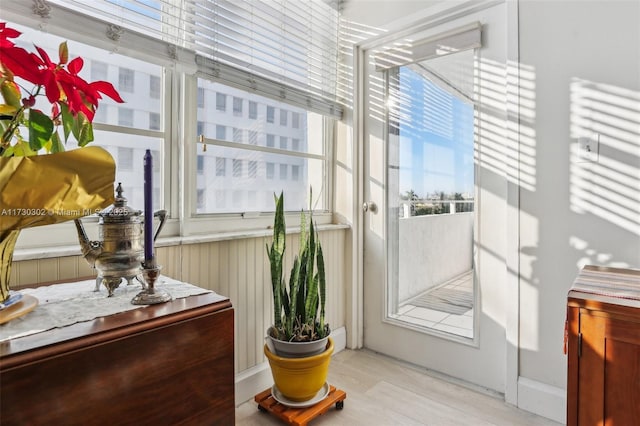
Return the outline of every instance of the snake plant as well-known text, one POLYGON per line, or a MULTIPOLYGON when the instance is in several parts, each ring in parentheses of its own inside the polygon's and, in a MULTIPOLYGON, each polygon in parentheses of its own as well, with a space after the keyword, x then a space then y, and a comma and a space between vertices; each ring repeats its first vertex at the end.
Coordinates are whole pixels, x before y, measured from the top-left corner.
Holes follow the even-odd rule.
POLYGON ((273 229, 273 242, 266 245, 267 252, 270 262, 271 281, 274 306, 274 319, 271 337, 281 340, 298 342, 322 339, 330 334, 330 327, 325 322, 326 283, 323 253, 310 209, 308 220, 303 210, 301 214, 299 253, 295 257, 288 281, 283 277, 283 262, 286 245, 286 228, 284 214, 284 197, 282 192, 279 197, 274 195, 276 206, 273 229))

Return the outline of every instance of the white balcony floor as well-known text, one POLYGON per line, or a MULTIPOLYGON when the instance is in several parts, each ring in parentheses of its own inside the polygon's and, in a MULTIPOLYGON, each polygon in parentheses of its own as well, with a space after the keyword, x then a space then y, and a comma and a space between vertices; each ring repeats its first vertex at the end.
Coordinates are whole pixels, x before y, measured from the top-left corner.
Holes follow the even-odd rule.
MULTIPOLYGON (((473 338, 473 317, 474 313, 472 308, 460 314, 454 314, 414 305, 409 301, 400 307, 396 318, 409 323, 434 329, 469 338, 473 338)), ((469 271, 437 287, 465 292, 473 294, 473 271, 469 271)), ((423 294, 428 294, 431 289, 423 294)))

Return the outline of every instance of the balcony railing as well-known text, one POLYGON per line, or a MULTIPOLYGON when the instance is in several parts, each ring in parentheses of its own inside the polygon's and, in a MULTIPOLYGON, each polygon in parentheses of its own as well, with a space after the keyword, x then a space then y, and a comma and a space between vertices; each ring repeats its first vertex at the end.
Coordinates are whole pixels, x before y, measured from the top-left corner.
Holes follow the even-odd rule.
POLYGON ((413 200, 401 200, 400 217, 407 217, 429 215, 463 213, 475 211, 474 210, 475 199, 453 200, 429 199, 417 199, 413 200))

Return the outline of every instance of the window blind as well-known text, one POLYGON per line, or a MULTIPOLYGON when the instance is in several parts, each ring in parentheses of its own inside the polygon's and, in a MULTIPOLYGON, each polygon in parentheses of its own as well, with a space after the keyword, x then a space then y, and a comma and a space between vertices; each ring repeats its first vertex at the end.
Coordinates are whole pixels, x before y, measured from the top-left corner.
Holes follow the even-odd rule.
MULTIPOLYGON (((123 51, 142 48, 147 58, 154 56, 159 60, 180 63, 190 69, 194 66, 194 59, 201 74, 258 94, 282 100, 321 113, 341 117, 343 108, 336 100, 338 69, 338 49, 339 15, 336 0, 91 0, 49 0, 52 9, 43 22, 56 22, 62 31, 70 25, 68 18, 72 16, 74 31, 94 38, 101 22, 107 25, 106 36, 123 51)), ((19 9, 30 8, 24 2, 19 9)))
POLYGON ((341 115, 342 107, 335 102, 338 73, 338 11, 324 0, 193 0, 193 17, 195 49, 198 57, 198 68, 206 75, 213 75, 234 86, 271 97, 275 94, 278 98, 324 114, 341 115), (240 70, 240 74, 234 73, 233 68, 240 70))
POLYGON ((167 42, 173 45, 190 49, 193 47, 189 33, 192 31, 189 25, 189 11, 188 2, 181 0, 94 0, 90 1, 82 0, 48 0, 54 3, 78 11, 85 15, 104 20, 125 30, 132 30, 150 37, 167 42))

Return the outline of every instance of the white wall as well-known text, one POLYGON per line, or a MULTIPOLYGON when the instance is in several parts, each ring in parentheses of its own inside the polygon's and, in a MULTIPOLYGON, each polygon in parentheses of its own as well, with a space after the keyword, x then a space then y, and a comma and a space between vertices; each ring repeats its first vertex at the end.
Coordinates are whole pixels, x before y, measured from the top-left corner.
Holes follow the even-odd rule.
MULTIPOLYGON (((519 275, 510 284, 517 284, 518 290, 504 288, 505 298, 519 294, 519 300, 508 300, 503 309, 519 304, 515 337, 507 327, 507 360, 515 350, 517 354, 518 388, 511 401, 528 410, 562 421, 565 415, 566 359, 562 352, 566 297, 569 287, 582 266, 588 264, 640 268, 640 4, 637 0, 617 1, 564 1, 520 0, 518 6, 520 76, 519 99, 521 124, 517 137, 519 156, 505 156, 511 184, 517 184, 519 234, 506 257, 518 259, 519 275), (598 163, 579 162, 575 149, 577 137, 590 136, 597 132, 600 136, 598 163)), ((382 7, 379 1, 351 0, 345 4, 345 11, 360 40, 380 34, 400 21, 408 23, 428 15, 432 2, 388 1, 382 7)), ((345 166, 345 182, 349 182, 350 167, 357 161, 349 155, 343 156, 350 161, 345 166)), ((343 131, 340 142, 347 142, 348 150, 352 148, 349 131, 343 131)), ((513 70, 515 64, 503 64, 513 70)))
POLYGON ((521 144, 527 147, 523 160, 533 166, 525 170, 531 184, 521 188, 520 209, 521 249, 520 376, 564 389, 566 385, 566 358, 562 352, 566 294, 582 265, 593 264, 640 268, 640 1, 542 1, 524 0, 519 4, 520 61, 524 69, 525 102, 521 103, 526 116, 521 134, 521 144), (577 137, 590 136, 595 132, 600 132, 599 159, 598 163, 580 163, 574 151, 577 137))

